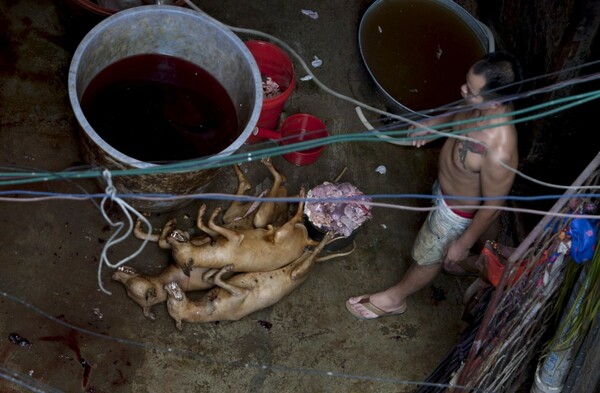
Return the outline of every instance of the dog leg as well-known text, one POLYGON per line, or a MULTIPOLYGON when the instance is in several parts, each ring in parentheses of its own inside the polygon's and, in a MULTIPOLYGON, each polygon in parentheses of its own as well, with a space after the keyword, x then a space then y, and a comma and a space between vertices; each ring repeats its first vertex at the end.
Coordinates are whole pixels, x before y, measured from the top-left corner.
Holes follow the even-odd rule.
POLYGON ((214 279, 215 285, 219 286, 229 292, 232 296, 237 297, 245 296, 250 291, 245 288, 239 287, 229 284, 222 279, 223 274, 227 273, 233 270, 233 264, 229 264, 220 269, 218 273, 215 275, 214 279))
POLYGON ((206 211, 206 205, 202 204, 199 209, 197 219, 197 228, 209 235, 213 239, 217 237, 219 234, 204 224, 203 220, 205 211, 206 211))
POLYGON ((333 233, 328 231, 323 238, 316 248, 309 252, 305 252, 299 259, 305 259, 297 265, 292 271, 290 275, 291 279, 294 280, 302 279, 307 275, 315 261, 317 260, 317 256, 323 249, 326 244, 333 238, 333 233))
MULTIPOLYGON (((292 224, 293 225, 297 223, 301 223, 303 220, 303 213, 304 203, 305 202, 301 201, 298 204, 297 209, 295 214, 288 222, 292 224)), ((301 188, 299 194, 299 198, 305 198, 306 194, 304 188, 301 188)))
MULTIPOLYGON (((264 228, 267 224, 272 223, 276 209, 275 207, 276 203, 272 201, 267 202, 262 202, 254 218, 253 223, 254 227, 259 228, 264 228)), ((267 167, 274 179, 273 184, 268 194, 269 199, 277 197, 281 186, 285 179, 275 168, 272 164, 270 156, 262 159, 261 162, 267 167)))
MULTIPOLYGON (((301 225, 305 234, 307 241, 307 245, 312 246, 316 246, 320 243, 312 240, 308 237, 308 233, 302 222, 303 220, 303 211, 304 203, 300 201, 297 208, 295 215, 288 221, 284 225, 277 229, 273 235, 273 244, 284 244, 289 237, 293 234, 296 229, 296 225, 301 225)), ((302 187, 299 194, 299 198, 305 198, 305 192, 302 187)))
POLYGON ((213 269, 208 269, 207 271, 203 273, 202 277, 203 281, 211 283, 214 283, 214 276, 221 270, 216 268, 215 268, 213 269))
MULTIPOLYGON (((224 213, 222 218, 224 223, 228 224, 244 216, 251 205, 252 204, 247 203, 243 203, 237 200, 232 202, 228 208, 224 213)), ((238 188, 235 196, 242 196, 247 191, 251 189, 251 185, 250 183, 242 171, 239 165, 234 165, 233 167, 237 177, 238 181, 238 188)))
POLYGON ((136 222, 133 233, 135 237, 141 240, 146 240, 154 242, 158 242, 159 240, 159 234, 153 234, 145 232, 142 229, 142 224, 141 220, 137 219, 136 222))
POLYGON ((218 207, 214 209, 214 210, 210 217, 208 222, 208 226, 211 230, 224 237, 229 241, 234 243, 239 244, 243 241, 244 235, 237 232, 233 230, 220 226, 215 223, 215 218, 219 213, 221 209, 218 207))
MULTIPOLYGON (((157 320, 156 319, 156 314, 152 311, 151 306, 142 306, 144 316, 153 321, 157 320)), ((157 296, 155 287, 147 291, 145 295, 146 303, 152 303, 156 297, 157 296)))

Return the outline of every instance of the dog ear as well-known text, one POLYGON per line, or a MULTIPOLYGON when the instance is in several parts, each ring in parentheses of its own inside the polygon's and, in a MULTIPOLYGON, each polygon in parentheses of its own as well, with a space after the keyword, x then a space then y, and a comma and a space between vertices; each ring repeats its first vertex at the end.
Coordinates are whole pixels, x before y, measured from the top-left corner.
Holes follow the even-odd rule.
POLYGON ((145 298, 146 302, 150 302, 151 300, 155 299, 157 295, 156 293, 156 289, 154 288, 153 288, 146 291, 145 298))

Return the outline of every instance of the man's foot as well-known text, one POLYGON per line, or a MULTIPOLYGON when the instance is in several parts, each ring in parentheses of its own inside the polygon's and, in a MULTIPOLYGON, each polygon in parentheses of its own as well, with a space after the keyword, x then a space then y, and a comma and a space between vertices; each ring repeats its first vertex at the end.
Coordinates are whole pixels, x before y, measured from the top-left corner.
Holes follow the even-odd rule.
POLYGON ((375 305, 371 301, 371 294, 349 298, 346 302, 346 307, 349 312, 357 318, 362 319, 376 319, 382 317, 403 314, 406 310, 406 304, 394 310, 386 311, 375 305))

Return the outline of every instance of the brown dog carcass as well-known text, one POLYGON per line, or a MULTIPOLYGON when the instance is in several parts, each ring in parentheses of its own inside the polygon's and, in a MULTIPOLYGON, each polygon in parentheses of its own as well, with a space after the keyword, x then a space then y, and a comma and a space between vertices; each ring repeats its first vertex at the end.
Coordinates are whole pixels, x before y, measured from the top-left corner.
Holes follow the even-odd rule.
MULTIPOLYGON (((264 228, 269 224, 277 226, 283 225, 287 220, 287 203, 283 202, 268 201, 242 202, 238 200, 234 200, 223 214, 223 226, 232 229, 264 228)), ((134 234, 138 239, 156 242, 161 249, 170 249, 171 245, 166 241, 167 237, 177 225, 177 219, 170 219, 164 226, 160 234, 143 232, 142 223, 138 218, 134 230, 134 234)), ((261 196, 266 194, 270 198, 283 198, 287 196, 287 191, 283 184, 285 180, 284 176, 278 172, 272 164, 271 159, 268 157, 261 160, 273 177, 273 184, 269 191, 262 192, 261 196)), ((211 237, 219 236, 214 231, 204 232, 201 225, 196 228, 180 232, 193 244, 198 246, 211 241, 211 237)), ((238 182, 238 186, 235 196, 241 196, 252 187, 238 164, 233 166, 238 182)), ((198 217, 199 221, 203 217, 198 217)))
POLYGON ((203 276, 208 269, 196 269, 188 276, 185 275, 180 267, 171 263, 163 272, 157 276, 148 276, 140 274, 137 270, 132 267, 126 266, 121 266, 114 271, 112 275, 112 279, 123 284, 129 297, 142 307, 144 315, 151 320, 155 320, 155 314, 152 312, 151 307, 166 300, 167 294, 164 288, 165 284, 175 282, 182 290, 187 291, 201 290, 210 288, 214 286, 213 282, 204 281, 203 276))
MULTIPOLYGON (((155 320, 155 315, 151 310, 151 306, 165 301, 167 296, 163 286, 169 282, 175 282, 185 291, 201 290, 210 288, 215 285, 208 279, 219 270, 197 268, 186 276, 179 265, 171 264, 157 276, 151 276, 143 275, 132 267, 126 266, 119 267, 112 275, 113 279, 123 284, 129 297, 142 307, 144 315, 150 319, 155 320)), ((255 225, 261 225, 265 226, 272 220, 273 225, 283 225, 287 220, 287 203, 270 201, 259 203, 243 203, 239 201, 233 201, 223 216, 224 226, 232 228, 251 228, 255 225)), ((157 242, 160 248, 167 249, 172 248, 166 239, 176 226, 176 219, 170 219, 159 234, 150 234, 143 231, 139 219, 135 225, 134 235, 140 239, 157 242)), ((272 165, 270 158, 265 158, 261 160, 273 177, 273 185, 268 193, 268 197, 287 197, 287 191, 283 184, 285 178, 272 165)), ((243 173, 239 165, 233 165, 238 181, 238 187, 236 195, 241 196, 251 188, 251 184, 243 173)), ((204 232, 195 234, 191 231, 181 231, 193 246, 199 246, 213 240, 204 232)), ((211 236, 219 236, 213 231, 211 236)))
MULTIPOLYGON (((232 263, 234 272, 247 272, 270 271, 285 265, 299 257, 307 246, 315 246, 319 243, 309 238, 307 228, 302 224, 303 205, 300 201, 295 215, 283 225, 277 228, 270 225, 265 229, 260 228, 232 230, 218 225, 214 222, 216 216, 219 212, 218 208, 214 210, 208 222, 208 227, 204 226, 200 218, 198 224, 202 230, 208 233, 214 232, 220 236, 214 238, 212 242, 197 246, 193 245, 181 230, 175 229, 167 239, 172 248, 172 256, 176 263, 187 273, 196 267, 205 268, 215 268, 219 269, 232 263)), ((201 217, 206 207, 202 205, 199 216, 201 217)), ((305 196, 302 189, 300 195, 305 196)))
MULTIPOLYGON (((184 274, 181 268, 175 264, 171 264, 157 276, 148 276, 140 273, 132 267, 126 266, 121 266, 113 273, 112 278, 124 285, 128 296, 141 306, 144 314, 148 318, 154 321, 155 317, 151 307, 166 300, 167 296, 164 285, 169 282, 176 282, 185 292, 211 288, 215 284, 208 278, 219 270, 196 268, 189 276, 184 274)), ((251 228, 255 225, 266 225, 270 219, 274 225, 283 225, 287 220, 287 203, 283 202, 243 203, 239 201, 233 201, 227 209, 223 217, 224 225, 233 228, 251 228)), ((136 224, 134 234, 137 238, 157 242, 160 248, 170 249, 171 245, 167 242, 166 238, 175 227, 177 220, 173 219, 168 221, 160 234, 150 234, 143 231, 139 219, 136 224)), ((270 158, 265 158, 260 161, 265 165, 273 177, 273 185, 268 193, 268 197, 287 197, 287 191, 283 185, 285 177, 278 172, 272 164, 270 158)), ((238 182, 238 187, 236 195, 240 196, 253 187, 242 171, 239 165, 233 166, 238 182)), ((193 245, 198 246, 213 241, 206 232, 197 233, 181 231, 193 245)))
POLYGON ((174 319, 177 328, 182 331, 182 322, 198 323, 225 320, 238 320, 254 312, 270 306, 276 303, 302 284, 306 279, 311 268, 321 250, 331 238, 331 234, 327 234, 313 251, 306 251, 296 260, 276 270, 265 272, 239 273, 228 279, 223 280, 223 274, 230 272, 235 267, 231 264, 222 267, 214 277, 216 286, 197 300, 189 300, 180 286, 175 282, 166 284, 164 289, 168 292, 167 307, 170 316, 174 319))

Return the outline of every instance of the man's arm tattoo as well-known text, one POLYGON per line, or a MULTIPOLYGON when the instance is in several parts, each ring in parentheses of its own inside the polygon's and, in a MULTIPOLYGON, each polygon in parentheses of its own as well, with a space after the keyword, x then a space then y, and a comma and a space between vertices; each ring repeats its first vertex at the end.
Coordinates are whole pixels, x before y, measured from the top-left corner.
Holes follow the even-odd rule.
POLYGON ((459 155, 459 159, 464 169, 466 169, 465 162, 468 151, 482 156, 485 156, 487 152, 487 147, 483 142, 478 143, 473 141, 464 140, 460 140, 458 148, 459 155))

